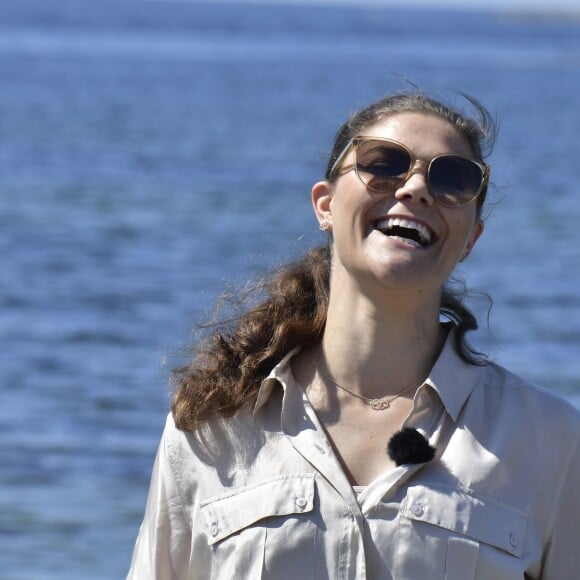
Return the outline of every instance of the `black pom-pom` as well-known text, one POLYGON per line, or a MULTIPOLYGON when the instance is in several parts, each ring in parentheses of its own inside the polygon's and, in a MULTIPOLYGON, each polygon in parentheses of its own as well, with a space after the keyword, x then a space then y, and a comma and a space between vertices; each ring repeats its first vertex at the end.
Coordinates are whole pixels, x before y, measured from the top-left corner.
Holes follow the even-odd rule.
POLYGON ((387 449, 389 457, 394 461, 396 465, 425 463, 433 459, 435 455, 435 448, 430 445, 423 435, 415 429, 407 427, 393 435, 389 441, 387 449))

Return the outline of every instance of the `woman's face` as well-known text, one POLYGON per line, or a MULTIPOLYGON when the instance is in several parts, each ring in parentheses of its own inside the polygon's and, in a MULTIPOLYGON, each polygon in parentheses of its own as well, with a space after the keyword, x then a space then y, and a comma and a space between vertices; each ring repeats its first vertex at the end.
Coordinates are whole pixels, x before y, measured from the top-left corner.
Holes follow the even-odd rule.
MULTIPOLYGON (((476 216, 476 201, 462 207, 445 207, 433 199, 427 186, 424 163, 418 161, 415 172, 395 191, 388 193, 370 192, 353 171, 345 171, 333 185, 321 181, 312 188, 313 204, 319 221, 328 220, 332 228, 333 262, 333 279, 344 276, 343 281, 355 282, 362 288, 391 287, 421 293, 438 294, 458 261, 470 252, 484 227, 476 216), (407 237, 405 229, 391 229, 396 222, 410 229, 420 229, 423 242, 428 231, 429 243, 420 244, 407 237), (400 223, 392 220, 407 220, 400 223)), ((389 138, 404 144, 419 159, 428 161, 435 156, 444 153, 453 153, 471 157, 472 153, 466 141, 452 125, 434 116, 422 113, 398 113, 373 125, 362 132, 365 136, 389 138)), ((353 151, 346 155, 342 166, 347 169, 353 161, 353 151)))

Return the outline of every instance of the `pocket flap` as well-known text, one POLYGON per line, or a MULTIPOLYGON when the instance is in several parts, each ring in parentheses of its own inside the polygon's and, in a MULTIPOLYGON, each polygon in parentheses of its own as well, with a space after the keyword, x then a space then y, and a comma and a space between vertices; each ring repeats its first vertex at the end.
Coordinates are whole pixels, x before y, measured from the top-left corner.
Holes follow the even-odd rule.
POLYGON ((527 516, 524 512, 490 499, 476 496, 467 492, 457 489, 435 488, 418 485, 409 488, 402 509, 403 515, 410 519, 429 523, 501 549, 515 556, 521 556, 527 525, 527 516))
POLYGON ((282 516, 309 512, 313 510, 314 498, 314 474, 294 474, 277 477, 251 486, 239 488, 227 494, 213 497, 203 501, 200 505, 200 515, 207 534, 209 546, 263 519, 273 516, 282 516))

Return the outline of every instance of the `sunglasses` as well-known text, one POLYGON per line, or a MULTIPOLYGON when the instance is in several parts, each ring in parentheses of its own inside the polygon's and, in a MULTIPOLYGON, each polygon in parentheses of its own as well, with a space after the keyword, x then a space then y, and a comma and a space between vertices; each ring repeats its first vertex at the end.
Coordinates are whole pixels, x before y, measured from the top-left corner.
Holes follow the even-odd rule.
MULTIPOLYGON (((408 148, 394 140, 383 138, 358 136, 351 140, 336 160, 328 174, 329 179, 333 177, 351 148, 354 152, 354 163, 342 168, 341 175, 353 169, 360 180, 369 190, 378 193, 392 193, 416 172, 415 166, 418 159, 408 148)), ((429 191, 432 197, 444 206, 457 207, 466 205, 473 201, 486 187, 489 179, 490 167, 469 158, 454 154, 442 154, 434 157, 429 161, 421 160, 427 164, 426 179, 429 191)))

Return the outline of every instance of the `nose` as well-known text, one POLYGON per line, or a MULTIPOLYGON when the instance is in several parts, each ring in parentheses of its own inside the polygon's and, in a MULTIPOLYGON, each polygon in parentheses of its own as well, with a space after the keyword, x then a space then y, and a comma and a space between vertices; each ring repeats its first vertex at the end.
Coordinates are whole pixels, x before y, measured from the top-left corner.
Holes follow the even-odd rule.
POLYGON ((435 202, 429 190, 427 180, 427 167, 423 164, 418 162, 409 172, 406 178, 399 187, 395 190, 395 198, 402 201, 412 201, 423 205, 430 206, 435 202))

